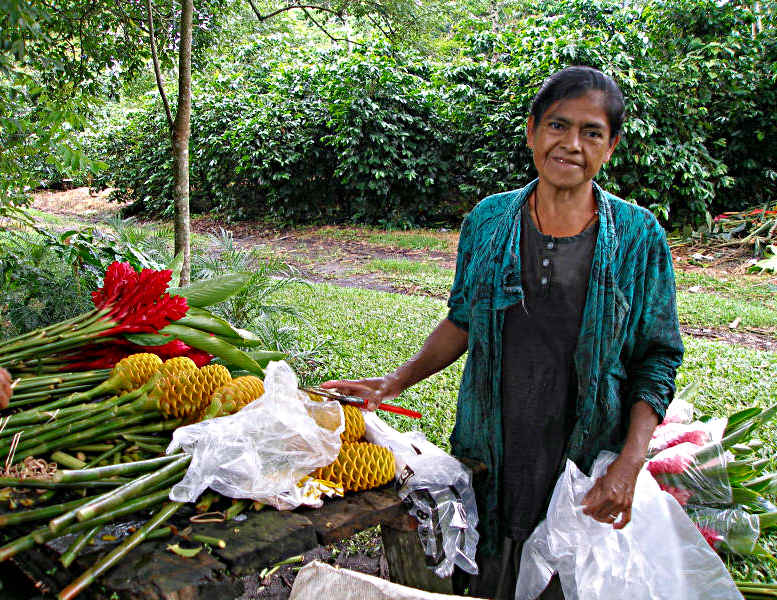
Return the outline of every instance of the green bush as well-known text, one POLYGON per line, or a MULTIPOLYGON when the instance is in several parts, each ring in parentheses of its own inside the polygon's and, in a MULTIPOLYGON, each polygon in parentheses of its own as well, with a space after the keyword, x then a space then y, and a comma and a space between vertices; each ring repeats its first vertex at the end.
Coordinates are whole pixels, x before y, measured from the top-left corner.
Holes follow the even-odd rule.
MULTIPOLYGON (((652 3, 638 9, 621 7, 619 2, 546 1, 497 32, 482 23, 466 23, 455 36, 460 55, 437 61, 377 45, 351 52, 292 49, 281 40, 253 41, 196 82, 191 135, 191 197, 194 210, 213 210, 232 217, 263 216, 287 222, 355 222, 400 226, 454 223, 484 195, 524 185, 534 174, 524 132, 530 100, 545 76, 572 63, 595 66, 614 76, 625 92, 628 114, 621 145, 599 179, 607 188, 673 222, 704 221, 708 212, 740 209, 772 199, 777 191, 777 175, 772 158, 777 150, 777 126, 770 115, 777 102, 775 79, 777 47, 769 28, 757 37, 751 35, 752 12, 742 7, 705 0, 652 3)), ((172 174, 170 147, 160 106, 151 106, 133 116, 126 127, 100 142, 110 164, 101 183, 116 186, 116 199, 140 202, 146 211, 172 213, 172 174)))

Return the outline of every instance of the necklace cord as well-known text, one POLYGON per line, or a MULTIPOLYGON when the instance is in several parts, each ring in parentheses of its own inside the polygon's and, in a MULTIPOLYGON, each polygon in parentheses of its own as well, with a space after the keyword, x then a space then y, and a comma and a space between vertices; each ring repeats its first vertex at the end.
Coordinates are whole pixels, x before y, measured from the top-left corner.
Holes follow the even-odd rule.
MULTIPOLYGON (((535 218, 538 230, 544 235, 549 235, 544 232, 539 214, 539 195, 536 186, 532 193, 533 199, 533 205, 535 218)), ((594 208, 592 211, 592 215, 581 229, 576 235, 578 235, 587 229, 593 222, 597 218, 599 213, 598 208, 594 208)))

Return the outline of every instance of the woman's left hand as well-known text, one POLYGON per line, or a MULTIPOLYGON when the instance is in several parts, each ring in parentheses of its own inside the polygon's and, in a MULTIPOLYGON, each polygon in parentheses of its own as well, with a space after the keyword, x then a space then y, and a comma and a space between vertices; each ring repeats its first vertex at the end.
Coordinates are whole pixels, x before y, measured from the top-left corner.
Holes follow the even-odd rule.
POLYGON ((583 499, 582 503, 584 507, 583 512, 600 522, 612 524, 615 529, 621 529, 631 521, 631 510, 637 476, 643 464, 643 460, 633 460, 621 454, 609 466, 605 475, 599 478, 583 499))

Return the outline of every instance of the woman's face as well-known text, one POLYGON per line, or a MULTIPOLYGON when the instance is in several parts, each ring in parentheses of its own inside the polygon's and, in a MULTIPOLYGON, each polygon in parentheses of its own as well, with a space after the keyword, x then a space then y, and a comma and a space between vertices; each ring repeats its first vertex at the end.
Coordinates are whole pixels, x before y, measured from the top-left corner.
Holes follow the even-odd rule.
POLYGON ((610 127, 604 107, 604 100, 602 92, 594 91, 579 97, 560 100, 551 105, 536 123, 530 115, 527 127, 528 146, 532 149, 534 161, 541 180, 560 190, 573 190, 583 186, 588 186, 603 164, 609 160, 619 140, 619 136, 610 142, 610 127))

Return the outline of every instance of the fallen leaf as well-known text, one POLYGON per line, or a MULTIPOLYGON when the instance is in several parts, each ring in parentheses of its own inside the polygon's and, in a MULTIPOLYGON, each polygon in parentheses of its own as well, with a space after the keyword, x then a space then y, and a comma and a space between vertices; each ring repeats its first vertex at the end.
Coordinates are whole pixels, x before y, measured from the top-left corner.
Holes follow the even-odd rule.
POLYGON ((202 550, 203 546, 201 546, 194 548, 181 548, 179 544, 167 545, 167 550, 168 550, 180 556, 187 558, 191 558, 195 556, 202 550))

